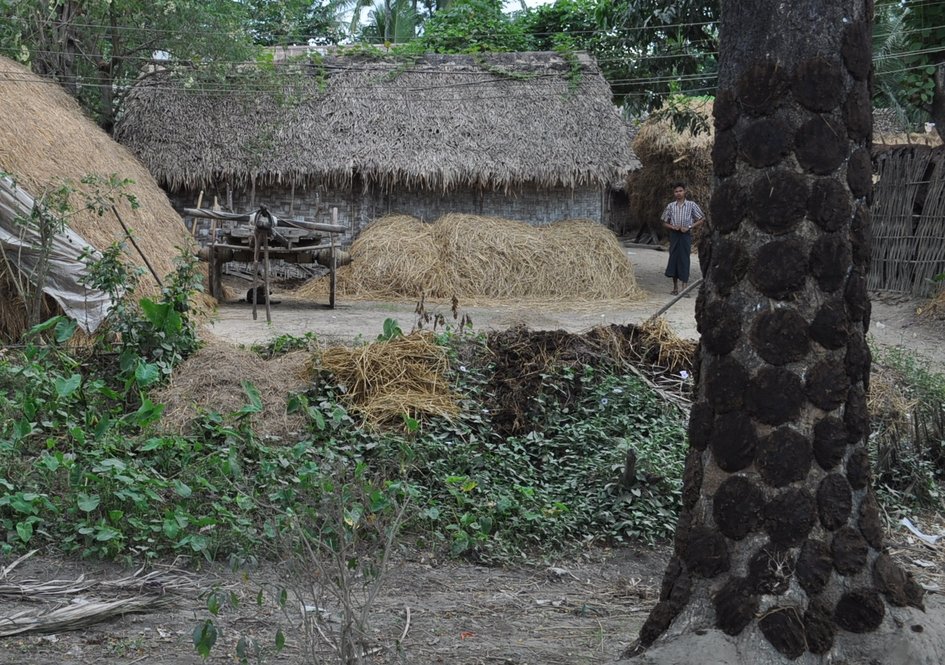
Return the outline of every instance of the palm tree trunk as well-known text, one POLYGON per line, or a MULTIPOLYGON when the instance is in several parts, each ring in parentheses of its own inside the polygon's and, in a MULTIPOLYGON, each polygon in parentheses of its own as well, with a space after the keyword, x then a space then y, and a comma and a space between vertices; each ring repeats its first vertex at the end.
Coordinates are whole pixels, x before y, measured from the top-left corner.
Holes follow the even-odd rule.
POLYGON ((866 441, 870 429, 866 401, 871 356, 865 340, 870 311, 865 278, 868 263, 871 119, 870 96, 872 3, 867 0, 799 0, 775 3, 757 0, 722 0, 719 89, 714 106, 716 137, 713 158, 717 182, 710 205, 711 259, 695 308, 701 340, 697 392, 689 425, 689 449, 674 553, 663 580, 660 598, 628 656, 655 646, 637 662, 764 663, 933 663, 945 658, 945 637, 903 627, 927 623, 913 608, 923 608, 923 591, 883 550, 883 529, 872 489, 866 441))

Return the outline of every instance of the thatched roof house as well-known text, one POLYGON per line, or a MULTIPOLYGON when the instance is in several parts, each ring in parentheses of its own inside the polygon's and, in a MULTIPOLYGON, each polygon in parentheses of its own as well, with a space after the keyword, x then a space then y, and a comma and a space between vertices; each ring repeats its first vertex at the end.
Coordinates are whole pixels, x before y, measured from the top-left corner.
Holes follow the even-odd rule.
POLYGON ((427 55, 411 61, 335 55, 304 64, 289 90, 277 96, 258 94, 258 80, 246 78, 218 84, 187 85, 166 72, 144 78, 130 95, 114 136, 131 149, 181 205, 192 205, 201 190, 225 200, 232 196, 234 208, 264 203, 286 214, 310 216, 316 198, 342 207, 341 214, 357 229, 365 223, 388 212, 404 212, 430 221, 447 212, 490 214, 543 223, 570 216, 606 220, 607 188, 640 164, 631 152, 626 127, 612 103, 610 89, 591 58, 580 54, 573 63, 556 53, 512 53, 481 56, 427 55))
MULTIPOLYGON (((134 196, 140 205, 133 211, 127 201, 119 203, 118 210, 160 276, 172 272, 176 248, 188 242, 189 238, 180 218, 146 168, 126 149, 114 141, 93 122, 85 117, 75 101, 54 82, 41 78, 26 68, 0 56, 0 78, 5 82, 0 100, 0 171, 11 175, 19 188, 40 200, 47 192, 67 184, 75 190, 69 203, 78 211, 69 217, 68 223, 74 231, 93 247, 104 248, 113 242, 126 240, 126 236, 114 215, 99 216, 95 211, 83 209, 86 195, 95 194, 80 181, 88 175, 106 179, 113 175, 135 181, 123 190, 134 196)), ((15 338, 23 331, 25 309, 11 271, 18 271, 15 253, 8 252, 0 261, 0 340, 15 338)), ((158 286, 145 274, 141 286, 142 293, 156 292, 158 286)), ((128 262, 144 267, 142 258, 133 250, 127 253, 128 262)), ((49 314, 56 306, 49 302, 49 314)))

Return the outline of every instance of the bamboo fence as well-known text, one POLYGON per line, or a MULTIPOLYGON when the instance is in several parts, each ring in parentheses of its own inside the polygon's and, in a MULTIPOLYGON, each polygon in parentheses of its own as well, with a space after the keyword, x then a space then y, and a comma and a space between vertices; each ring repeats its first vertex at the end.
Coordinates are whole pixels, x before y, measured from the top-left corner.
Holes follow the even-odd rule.
POLYGON ((878 178, 874 188, 874 201, 872 209, 872 250, 868 286, 871 290, 907 293, 917 297, 929 297, 939 288, 935 277, 945 272, 945 149, 920 146, 903 146, 880 152, 875 159, 878 178))

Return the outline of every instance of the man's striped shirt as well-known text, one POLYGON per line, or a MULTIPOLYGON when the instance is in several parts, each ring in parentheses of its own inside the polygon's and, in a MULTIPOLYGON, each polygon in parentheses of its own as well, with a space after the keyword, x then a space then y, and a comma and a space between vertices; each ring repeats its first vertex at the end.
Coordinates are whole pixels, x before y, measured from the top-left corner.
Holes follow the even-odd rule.
POLYGON ((682 205, 678 205, 676 200, 668 204, 661 218, 665 222, 683 229, 690 229, 696 221, 704 218, 704 214, 700 207, 694 202, 689 200, 685 200, 682 205))

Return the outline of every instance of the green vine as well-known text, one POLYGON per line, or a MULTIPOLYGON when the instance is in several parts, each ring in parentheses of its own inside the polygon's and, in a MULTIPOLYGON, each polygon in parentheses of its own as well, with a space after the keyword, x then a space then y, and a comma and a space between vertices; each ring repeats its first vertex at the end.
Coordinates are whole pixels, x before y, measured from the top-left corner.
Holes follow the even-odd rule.
POLYGON ((568 72, 566 76, 568 83, 569 94, 574 95, 580 86, 583 76, 583 69, 577 54, 578 48, 571 37, 564 35, 558 35, 555 40, 554 51, 564 59, 568 66, 568 72))
POLYGON ((530 80, 535 78, 537 74, 533 72, 527 72, 511 70, 491 64, 488 62, 482 53, 472 53, 473 61, 484 70, 495 75, 513 80, 530 80))

